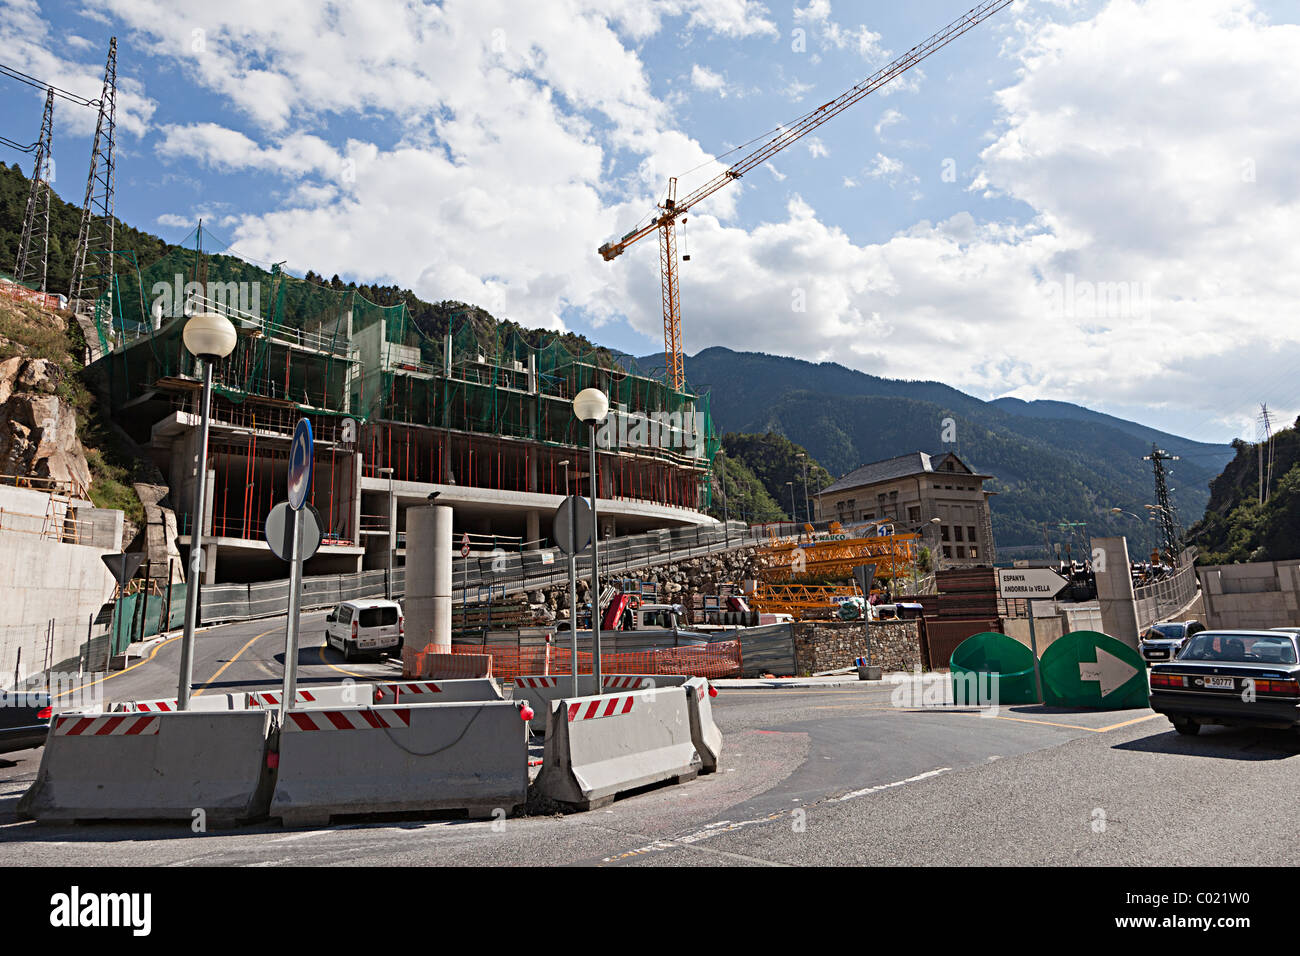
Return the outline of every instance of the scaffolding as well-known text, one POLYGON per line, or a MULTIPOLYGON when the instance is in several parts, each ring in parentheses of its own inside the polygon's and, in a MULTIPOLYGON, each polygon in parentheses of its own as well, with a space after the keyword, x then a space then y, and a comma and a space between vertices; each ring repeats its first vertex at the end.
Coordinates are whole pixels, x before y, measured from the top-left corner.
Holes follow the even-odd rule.
MULTIPOLYGON (((550 333, 531 331, 465 307, 437 319, 416 321, 405 302, 385 305, 371 301, 354 288, 337 288, 290 276, 276 265, 267 271, 222 251, 202 227, 151 265, 122 270, 95 304, 94 321, 108 370, 114 406, 122 410, 169 394, 176 408, 190 407, 201 380, 196 361, 183 346, 182 333, 187 316, 204 310, 228 315, 239 331, 236 349, 214 369, 214 421, 274 422, 277 433, 300 414, 311 417, 318 434, 331 433, 345 417, 358 423, 355 450, 363 453, 363 476, 377 477, 390 467, 398 480, 547 493, 591 493, 586 465, 587 429, 572 414, 571 399, 584 388, 597 387, 610 396, 610 418, 598 441, 602 497, 635 499, 699 510, 711 506, 712 462, 719 447, 707 397, 640 374, 630 359, 550 333)), ((232 502, 223 497, 220 524, 240 537, 256 537, 261 513, 256 502, 226 513, 232 502)), ((258 446, 254 435, 224 453, 253 460, 286 450, 274 441, 258 446)), ((317 453, 337 456, 333 440, 317 453)), ((244 485, 234 475, 228 487, 239 493, 244 485)), ((257 484, 250 464, 247 481, 257 484)))

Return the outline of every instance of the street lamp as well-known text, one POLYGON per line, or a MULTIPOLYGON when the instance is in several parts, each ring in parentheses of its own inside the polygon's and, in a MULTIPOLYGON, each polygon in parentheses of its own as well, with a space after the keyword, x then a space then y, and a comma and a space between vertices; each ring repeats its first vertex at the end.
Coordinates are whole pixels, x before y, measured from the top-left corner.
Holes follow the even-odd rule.
POLYGON ((595 688, 599 689, 601 685, 599 574, 598 563, 598 549, 599 527, 597 509, 597 501, 599 488, 596 449, 596 427, 608 414, 609 400, 606 394, 595 388, 586 388, 579 392, 573 400, 574 413, 578 420, 589 426, 589 435, 591 475, 590 480, 592 523, 592 606, 593 672, 595 688))
POLYGON ((392 584, 394 561, 394 554, 397 543, 396 523, 397 517, 397 512, 394 494, 393 479, 394 469, 390 467, 383 467, 378 470, 380 476, 388 476, 388 513, 389 535, 388 550, 386 565, 386 599, 391 601, 393 597, 393 588, 392 584))
POLYGON ((557 463, 564 469, 565 487, 565 497, 569 497, 569 470, 570 460, 566 459, 557 463))
POLYGON ((794 485, 793 481, 788 481, 784 483, 790 487, 791 501, 791 518, 792 522, 797 524, 798 519, 795 504, 794 485))
POLYGON ((807 455, 804 453, 796 453, 796 460, 802 460, 803 482, 803 486, 805 502, 805 512, 806 520, 811 523, 813 518, 810 506, 808 494, 807 455))
POLYGON ((209 313, 196 313, 188 319, 183 330, 183 342, 187 350, 201 361, 203 372, 199 442, 196 458, 194 500, 190 540, 189 570, 178 691, 178 710, 189 710, 193 672, 194 637, 199 603, 200 571, 202 564, 202 545, 206 507, 206 469, 213 371, 214 364, 232 353, 237 343, 237 330, 225 316, 209 313))

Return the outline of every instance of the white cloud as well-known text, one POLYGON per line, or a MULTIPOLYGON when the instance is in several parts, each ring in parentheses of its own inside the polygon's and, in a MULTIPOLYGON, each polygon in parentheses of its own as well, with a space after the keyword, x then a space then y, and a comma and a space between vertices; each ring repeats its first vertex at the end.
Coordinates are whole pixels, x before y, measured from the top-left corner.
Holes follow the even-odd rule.
POLYGON ((883 113, 874 128, 876 135, 880 136, 883 130, 889 127, 905 121, 906 117, 899 111, 893 108, 888 108, 883 113))
POLYGON ((726 86, 726 80, 722 75, 712 71, 696 63, 692 68, 691 81, 692 85, 697 89, 707 92, 716 93, 723 98, 727 95, 726 86))

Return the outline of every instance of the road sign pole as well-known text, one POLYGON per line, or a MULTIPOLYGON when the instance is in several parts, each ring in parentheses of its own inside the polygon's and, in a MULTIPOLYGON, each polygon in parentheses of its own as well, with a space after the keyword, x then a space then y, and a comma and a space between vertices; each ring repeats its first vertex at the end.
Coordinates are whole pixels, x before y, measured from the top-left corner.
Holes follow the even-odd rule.
POLYGON ((1035 703, 1042 703, 1043 699, 1039 655, 1037 647, 1033 608, 1033 600, 1027 600, 1026 604, 1029 614, 1029 625, 1030 647, 1033 658, 1033 663, 1035 683, 1035 703))
POLYGON ((599 528, 597 511, 598 481, 596 447, 596 426, 593 420, 589 428, 591 473, 592 549, 592 633, 594 692, 599 694, 601 690, 601 644, 600 595, 598 553, 599 528))
POLYGON ((206 496, 206 469, 213 371, 213 358, 200 359, 203 366, 203 383, 201 397, 201 413, 195 476, 194 508, 191 520, 189 574, 187 582, 186 607, 181 650, 177 709, 183 711, 189 709, 193 676, 193 660, 195 633, 199 606, 200 576, 203 557, 202 542, 205 526, 206 496))
POLYGON ((302 576, 301 539, 302 518, 300 510, 289 509, 292 523, 292 537, 288 610, 286 628, 285 656, 282 700, 280 709, 281 725, 296 696, 296 680, 299 628, 300 596, 302 576))
MULTIPOLYGON (((577 589, 576 585, 577 573, 576 554, 571 546, 568 556, 570 623, 571 669, 574 697, 579 696, 578 682, 579 668, 578 664, 577 589)), ((570 543, 578 541, 577 520, 577 508, 570 506, 570 543)))

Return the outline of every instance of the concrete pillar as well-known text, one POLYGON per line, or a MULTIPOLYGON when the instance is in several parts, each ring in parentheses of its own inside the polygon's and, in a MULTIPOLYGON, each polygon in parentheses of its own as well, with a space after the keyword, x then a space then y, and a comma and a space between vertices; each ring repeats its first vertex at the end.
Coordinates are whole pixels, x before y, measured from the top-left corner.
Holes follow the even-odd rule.
POLYGON ((203 585, 214 585, 216 581, 217 558, 218 552, 218 546, 214 543, 203 546, 203 585))
POLYGON ((530 551, 538 547, 537 541, 540 537, 540 516, 538 510, 531 510, 526 513, 526 526, 525 539, 528 543, 527 547, 530 551))
POLYGON ((1092 538, 1093 565, 1104 632, 1137 650, 1139 634, 1136 605, 1126 541, 1124 537, 1092 538))
POLYGON ((449 652, 451 643, 452 553, 452 510, 450 506, 411 507, 407 512, 407 573, 405 606, 408 638, 413 648, 420 649, 429 644, 437 645, 440 651, 449 652))

